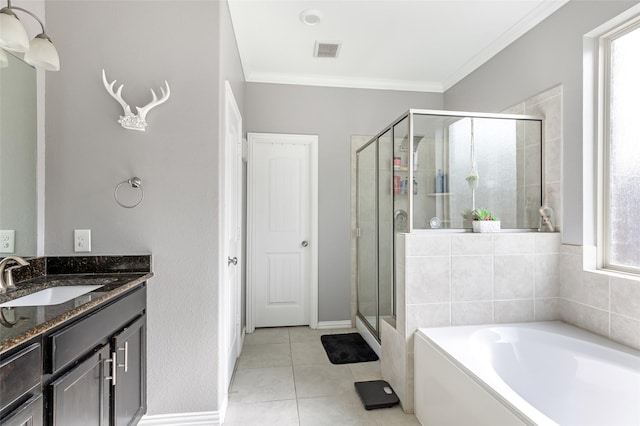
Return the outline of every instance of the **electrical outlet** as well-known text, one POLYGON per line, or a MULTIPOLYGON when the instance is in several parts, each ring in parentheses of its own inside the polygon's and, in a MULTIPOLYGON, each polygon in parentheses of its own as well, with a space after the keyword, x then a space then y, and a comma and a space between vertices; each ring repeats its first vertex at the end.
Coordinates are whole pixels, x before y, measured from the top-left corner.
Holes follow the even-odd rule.
POLYGON ((15 249, 15 230, 0 230, 0 253, 14 253, 15 249))
POLYGON ((91 230, 89 229, 80 230, 79 228, 74 231, 74 252, 91 252, 91 230))

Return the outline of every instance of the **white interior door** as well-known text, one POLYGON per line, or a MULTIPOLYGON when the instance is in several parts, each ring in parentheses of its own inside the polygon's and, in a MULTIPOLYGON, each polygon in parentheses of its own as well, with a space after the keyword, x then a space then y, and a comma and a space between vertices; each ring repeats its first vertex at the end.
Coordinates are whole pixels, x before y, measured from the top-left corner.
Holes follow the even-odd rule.
POLYGON ((225 392, 228 387, 233 374, 234 367, 241 350, 241 275, 243 260, 241 256, 242 252, 242 145, 242 119, 230 86, 226 81, 225 88, 224 131, 224 156, 225 160, 224 183, 224 202, 223 233, 224 249, 222 267, 223 271, 222 308, 224 312, 222 318, 221 332, 224 336, 224 344, 220 351, 225 351, 224 380, 225 392))
POLYGON ((317 142, 317 136, 249 133, 248 137, 249 143, 249 187, 248 194, 250 242, 247 318, 247 331, 252 331, 254 327, 263 327, 304 325, 317 326, 317 142))

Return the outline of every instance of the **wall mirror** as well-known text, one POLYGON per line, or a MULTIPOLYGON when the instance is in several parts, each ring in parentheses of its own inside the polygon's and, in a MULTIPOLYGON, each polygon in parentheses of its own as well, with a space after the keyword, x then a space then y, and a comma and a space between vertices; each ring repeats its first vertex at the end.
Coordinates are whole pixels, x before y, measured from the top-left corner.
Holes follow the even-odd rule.
POLYGON ((37 255, 37 124, 36 73, 35 69, 10 53, 0 49, 0 257, 15 255, 26 257, 32 257, 37 255))

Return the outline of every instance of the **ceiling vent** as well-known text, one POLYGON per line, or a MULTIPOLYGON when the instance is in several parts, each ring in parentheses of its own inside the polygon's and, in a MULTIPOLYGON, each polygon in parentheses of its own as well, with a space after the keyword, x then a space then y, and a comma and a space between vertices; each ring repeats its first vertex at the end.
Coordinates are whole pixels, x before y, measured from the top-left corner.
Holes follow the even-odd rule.
POLYGON ((323 58, 336 58, 340 52, 341 42, 324 42, 316 41, 315 46, 314 53, 314 57, 323 58))

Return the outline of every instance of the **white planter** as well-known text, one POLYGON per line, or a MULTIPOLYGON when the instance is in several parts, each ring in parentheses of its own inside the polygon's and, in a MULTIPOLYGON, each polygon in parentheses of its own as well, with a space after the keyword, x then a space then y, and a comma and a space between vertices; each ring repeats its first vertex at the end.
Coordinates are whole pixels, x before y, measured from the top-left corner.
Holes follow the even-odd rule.
POLYGON ((480 221, 474 220, 472 223, 473 228, 473 232, 485 233, 486 232, 496 232, 500 231, 501 227, 501 221, 480 221))

